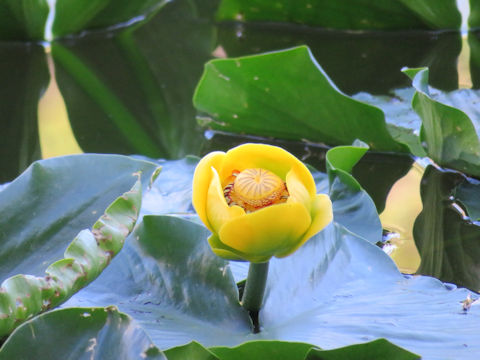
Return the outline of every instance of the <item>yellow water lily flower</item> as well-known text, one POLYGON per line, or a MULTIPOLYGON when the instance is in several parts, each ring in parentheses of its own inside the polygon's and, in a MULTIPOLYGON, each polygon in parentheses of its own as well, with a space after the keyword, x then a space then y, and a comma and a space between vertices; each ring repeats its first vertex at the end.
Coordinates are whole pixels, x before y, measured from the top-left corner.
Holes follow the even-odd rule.
POLYGON ((220 257, 232 260, 242 260, 256 263, 268 261, 272 256, 282 258, 292 253, 331 222, 333 215, 331 202, 328 196, 323 194, 316 194, 316 188, 312 175, 304 164, 290 153, 278 147, 264 144, 244 144, 230 150, 226 153, 217 151, 208 154, 200 161, 195 170, 193 182, 193 204, 201 220, 212 233, 208 240, 213 251, 220 257))

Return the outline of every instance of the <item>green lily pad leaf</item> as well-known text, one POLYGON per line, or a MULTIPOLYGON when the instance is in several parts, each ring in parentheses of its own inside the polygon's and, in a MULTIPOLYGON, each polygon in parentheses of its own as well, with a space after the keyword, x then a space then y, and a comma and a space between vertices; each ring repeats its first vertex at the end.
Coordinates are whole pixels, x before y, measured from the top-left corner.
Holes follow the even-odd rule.
POLYGON ((405 0, 392 0, 379 2, 360 0, 339 0, 333 3, 328 1, 286 0, 281 0, 273 2, 264 2, 260 0, 223 0, 218 11, 218 19, 223 20, 241 20, 291 22, 330 28, 359 30, 372 29, 392 30, 405 29, 458 29, 461 23, 461 16, 454 0, 423 0, 419 1, 405 0))
POLYGON ((194 340, 206 346, 219 344, 234 345, 241 339, 248 338, 250 331, 250 322, 247 313, 243 311, 238 300, 238 292, 227 262, 212 253, 206 240, 209 233, 207 229, 193 222, 172 216, 144 216, 143 221, 129 238, 121 252, 97 280, 71 298, 64 306, 107 306, 104 304, 116 304, 120 310, 130 315, 145 329, 156 345, 162 349, 166 349, 188 343, 194 340), (121 287, 110 285, 122 283, 121 287))
POLYGON ((303 46, 292 49, 242 58, 213 60, 207 63, 205 70, 194 95, 194 104, 198 110, 209 115, 198 118, 201 122, 213 128, 231 132, 238 132, 296 140, 305 139, 315 142, 322 142, 331 145, 340 145, 351 143, 356 139, 360 139, 375 150, 407 152, 409 147, 394 140, 385 123, 385 116, 380 109, 357 101, 341 93, 318 65, 307 47, 303 46))
POLYGON ((98 360, 102 359, 163 360, 167 359, 164 355, 151 341, 145 331, 134 322, 129 316, 119 312, 114 306, 104 308, 72 308, 56 310, 41 315, 27 322, 18 328, 7 340, 0 349, 0 360, 28 360, 33 359, 37 360, 90 359, 98 360))
POLYGON ((433 278, 419 276, 409 277, 401 275, 389 257, 381 249, 346 231, 340 225, 332 225, 308 242, 293 255, 284 259, 271 261, 265 301, 260 316, 262 327, 259 338, 307 342, 327 349, 384 337, 395 344, 427 358, 467 357, 480 351, 475 334, 480 328, 478 321, 480 314, 476 308, 465 316, 460 303, 469 295, 477 298, 467 290, 445 285, 433 278), (443 327, 447 322, 450 328, 443 327))
POLYGON ((399 70, 405 66, 414 67, 427 66, 430 70, 431 86, 447 91, 458 89, 458 79, 457 62, 462 46, 462 40, 460 32, 428 32, 422 31, 400 32, 366 32, 332 31, 328 29, 307 27, 296 24, 247 22, 240 25, 234 22, 218 23, 218 42, 229 58, 280 50, 302 45, 307 45, 320 65, 340 90, 349 95, 365 92, 370 94, 383 95, 390 93, 393 89, 410 88, 411 82, 399 70), (378 56, 378 54, 389 54, 389 56, 378 56))
POLYGON ((465 357, 480 351, 477 339, 480 314, 474 306, 465 315, 460 302, 473 294, 467 290, 445 285, 437 280, 429 277, 406 277, 399 273, 393 262, 381 249, 354 235, 339 225, 331 225, 308 242, 293 255, 283 259, 272 259, 264 306, 260 313, 261 333, 251 334, 247 315, 238 304, 236 285, 226 263, 212 254, 206 242, 208 231, 201 226, 184 219, 167 216, 145 216, 144 222, 127 242, 124 248, 97 280, 71 298, 64 306, 100 306, 104 304, 115 304, 139 322, 159 348, 166 349, 196 341, 206 346, 231 346, 254 340, 277 340, 308 343, 327 349, 373 340, 382 337, 397 345, 428 358, 465 357), (122 287, 111 287, 120 282, 122 287))
POLYGON ((342 348, 330 350, 322 350, 312 349, 304 360, 369 360, 374 359, 409 360, 415 360, 421 357, 403 349, 391 343, 384 339, 378 339, 368 343, 347 346, 342 348))
POLYGON ((118 31, 107 37, 94 34, 66 41, 59 41, 52 44, 52 51, 59 88, 64 98, 72 129, 79 144, 85 152, 139 154, 155 158, 180 158, 188 154, 196 154, 200 152, 202 131, 195 121, 195 112, 191 99, 205 62, 209 59, 214 48, 214 26, 200 17, 193 2, 181 0, 167 4, 149 21, 118 31))
POLYGON ((193 360, 219 360, 219 358, 217 357, 210 351, 197 342, 194 341, 189 344, 172 348, 165 351, 168 360, 182 360, 186 359, 193 360))
POLYGON ((0 126, 2 130, 2 137, 0 143, 0 183, 13 180, 33 162, 41 158, 40 144, 38 136, 38 121, 37 117, 38 107, 38 102, 49 82, 49 72, 44 48, 40 45, 6 42, 2 42, 0 46, 0 56, 2 64, 0 68, 0 76, 2 83, 0 90, 0 107, 2 115, 0 119, 0 126))
MULTIPOLYGON (((455 202, 455 197, 468 195, 472 188, 463 175, 457 172, 440 170, 433 166, 427 166, 421 184, 421 192, 423 208, 415 222, 413 232, 415 242, 421 258, 421 263, 417 273, 434 276, 446 282, 454 282, 460 286, 464 286, 476 291, 480 291, 480 225, 464 218, 463 210, 455 202), (466 193, 461 192, 466 189, 466 193)), ((478 198, 478 187, 469 201, 479 207, 474 197, 478 198)))
POLYGON ((430 96, 428 88, 428 69, 424 68, 417 69, 404 69, 404 71, 411 79, 416 92, 412 100, 412 106, 422 120, 422 125, 421 138, 426 142, 428 156, 441 165, 460 170, 472 175, 480 175, 480 142, 474 126, 468 116, 460 110, 437 101, 430 96))
POLYGON ((49 11, 49 6, 47 0, 2 0, 0 3, 0 40, 43 40, 44 36, 45 28, 49 11))
POLYGON ((326 164, 330 187, 329 196, 331 197, 335 222, 342 224, 351 231, 356 234, 363 237, 369 242, 376 243, 382 240, 382 226, 380 221, 374 204, 372 200, 358 182, 351 174, 352 169, 368 150, 367 146, 340 146, 329 150, 326 155, 326 164))
POLYGON ((0 280, 20 273, 41 276, 49 264, 62 258, 68 245, 81 229, 90 228, 109 205, 121 194, 128 191, 134 184, 136 179, 132 174, 141 171, 144 190, 147 186, 150 176, 158 166, 154 163, 117 155, 89 155, 85 154, 54 158, 37 162, 0 192, 0 244, 0 280))
MULTIPOLYGON (((22 322, 41 312, 51 309, 64 302, 75 293, 92 281, 100 274, 122 247, 125 239, 133 229, 137 219, 141 205, 142 192, 140 179, 138 180, 131 189, 109 205, 105 212, 95 223, 91 230, 82 230, 69 245, 65 251, 64 258, 53 263, 45 271, 46 275, 42 278, 31 275, 16 275, 5 280, 1 283, 0 294, 0 336, 6 335, 22 322)), ((14 184, 9 186, 7 192, 13 188, 14 184)))
POLYGON ((219 360, 241 360, 245 359, 254 360, 270 359, 281 360, 304 360, 307 354, 314 346, 308 344, 302 343, 275 341, 252 341, 233 348, 223 347, 213 347, 209 349, 212 352, 217 356, 219 360))
POLYGON ((89 6, 85 6, 85 3, 80 0, 57 0, 55 8, 55 19, 53 23, 52 31, 55 36, 59 37, 90 29, 95 29, 111 27, 120 23, 125 23, 136 17, 143 17, 149 13, 162 7, 167 2, 164 0, 138 0, 134 2, 129 1, 93 0, 89 2, 89 6))

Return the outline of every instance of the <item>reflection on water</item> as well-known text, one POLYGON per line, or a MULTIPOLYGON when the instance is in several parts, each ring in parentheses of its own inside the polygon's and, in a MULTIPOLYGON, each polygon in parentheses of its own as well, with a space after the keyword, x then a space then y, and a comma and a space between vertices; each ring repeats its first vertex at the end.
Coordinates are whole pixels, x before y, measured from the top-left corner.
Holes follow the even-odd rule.
POLYGON ((50 72, 51 80, 47 89, 39 102, 38 109, 38 126, 41 154, 42 159, 69 154, 74 154, 83 153, 77 142, 71 127, 63 98, 58 88, 55 77, 52 58, 48 57, 48 63, 50 72))
POLYGON ((396 182, 391 189, 386 200, 386 205, 384 211, 380 214, 380 218, 383 228, 389 232, 396 235, 389 237, 384 249, 392 258, 403 273, 412 274, 418 270, 421 260, 413 238, 413 228, 415 220, 422 209, 422 201, 420 195, 420 183, 425 169, 416 161, 407 174, 396 182))

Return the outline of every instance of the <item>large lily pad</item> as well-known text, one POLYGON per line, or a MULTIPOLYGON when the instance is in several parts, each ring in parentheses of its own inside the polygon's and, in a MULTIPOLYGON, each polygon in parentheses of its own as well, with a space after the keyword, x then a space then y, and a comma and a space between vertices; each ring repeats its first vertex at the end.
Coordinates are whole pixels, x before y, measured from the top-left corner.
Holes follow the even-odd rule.
MULTIPOLYGON (((207 114, 199 119, 202 123, 216 129, 232 132, 242 132, 251 134, 298 140, 303 139, 335 145, 348 144, 359 138, 375 150, 407 152, 408 146, 395 140, 386 125, 383 112, 378 108, 357 101, 340 92, 316 62, 308 48, 304 46, 287 50, 242 58, 213 60, 207 63, 204 73, 194 95, 194 103, 197 109, 207 114)), ((413 149, 418 147, 418 139, 413 135, 400 139, 413 149)), ((398 136, 398 132, 393 133, 398 136)))
POLYGON ((47 266, 57 260, 63 258, 63 254, 68 245, 79 231, 91 227, 107 207, 111 203, 120 195, 130 189, 136 180, 132 174, 143 170, 142 180, 146 189, 149 178, 158 165, 152 163, 117 155, 75 155, 36 162, 24 173, 0 192, 0 244, 0 280, 20 273, 38 276, 43 274, 47 266))
MULTIPOLYGON (((63 259, 59 260, 47 267, 44 277, 19 274, 6 279, 1 283, 0 300, 0 336, 4 336, 10 332, 22 322, 34 316, 40 312, 56 307, 97 277, 120 250, 126 237, 132 230, 140 212, 142 193, 139 179, 131 189, 118 198, 106 209, 104 214, 93 225, 92 230, 81 230, 65 251, 63 259)), ((24 237, 14 234, 15 227, 11 226, 4 226, 5 230, 2 237, 7 244, 30 246, 35 245, 36 235, 29 237, 28 231, 24 231, 24 237)), ((25 270, 27 266, 23 263, 15 264, 15 260, 21 259, 25 262, 46 255, 27 249, 27 251, 10 253, 11 258, 4 266, 13 264, 25 270)), ((6 200, 10 200, 21 191, 21 181, 14 181, 2 194, 6 200)), ((56 200, 48 192, 49 188, 45 187, 43 192, 41 186, 46 184, 40 180, 36 195, 39 199, 56 200)), ((62 172, 38 165, 36 173, 49 170, 57 176, 62 172)), ((38 233, 44 224, 34 224, 29 229, 38 233)), ((13 221, 6 211, 3 215, 13 221)), ((8 246, 2 255, 8 255, 8 246)), ((20 232, 27 229, 22 225, 20 232)), ((45 234, 53 238, 55 234, 45 234)), ((88 195, 85 190, 82 195, 88 195)), ((45 256, 51 256, 52 251, 45 256)), ((29 204, 34 206, 39 204, 29 204)))
POLYGON ((365 0, 338 0, 334 2, 326 0, 313 2, 306 0, 280 0, 273 2, 266 2, 259 0, 223 0, 218 13, 218 18, 222 20, 254 20, 290 22, 333 28, 361 30, 370 29, 386 30, 419 28, 424 29, 458 29, 461 22, 461 17, 454 0, 389 0, 380 2, 365 0))

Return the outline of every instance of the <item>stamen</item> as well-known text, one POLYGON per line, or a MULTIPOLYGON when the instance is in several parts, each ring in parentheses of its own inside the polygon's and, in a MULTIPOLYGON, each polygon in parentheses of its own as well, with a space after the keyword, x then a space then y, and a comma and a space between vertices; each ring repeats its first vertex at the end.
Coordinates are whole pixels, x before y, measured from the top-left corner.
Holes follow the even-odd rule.
POLYGON ((289 196, 288 190, 285 183, 275 174, 267 170, 259 168, 253 168, 239 172, 235 170, 227 180, 227 184, 224 189, 225 198, 229 206, 237 205, 242 207, 247 213, 252 212, 271 205, 286 202, 289 196))

